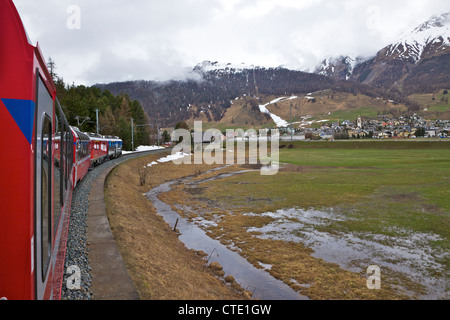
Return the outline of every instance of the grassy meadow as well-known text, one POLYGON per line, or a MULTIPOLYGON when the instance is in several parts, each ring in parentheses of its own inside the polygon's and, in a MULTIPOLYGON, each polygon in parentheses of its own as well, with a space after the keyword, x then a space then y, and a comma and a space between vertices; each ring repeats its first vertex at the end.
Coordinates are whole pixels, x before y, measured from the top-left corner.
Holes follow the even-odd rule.
MULTIPOLYGON (((177 206, 179 213, 217 222, 217 226, 207 228, 213 236, 235 248, 256 266, 267 264, 271 266, 270 273, 313 299, 373 299, 444 298, 448 291, 450 264, 448 254, 450 246, 450 142, 442 141, 336 141, 332 142, 304 142, 282 143, 279 155, 282 164, 278 173, 272 176, 262 176, 258 170, 193 185, 179 185, 163 196, 164 201, 177 206), (343 262, 351 267, 337 266, 336 261, 327 261, 328 251, 322 256, 315 255, 314 244, 311 240, 317 233, 337 244, 344 240, 350 251, 356 244, 364 250, 374 247, 373 253, 343 262), (364 286, 365 268, 375 261, 383 268, 383 290, 371 291, 364 286), (308 210, 323 210, 325 215, 313 224, 299 223, 310 214, 308 210), (435 292, 429 281, 443 283, 443 288, 435 292), (296 214, 284 215, 293 208, 296 214), (184 204, 191 209, 180 209, 184 204)), ((242 166, 234 170, 246 170, 252 166, 242 166)))
POLYGON ((171 205, 179 214, 204 228, 208 234, 244 257, 257 268, 264 269, 274 277, 283 281, 301 294, 315 300, 342 299, 449 299, 450 267, 450 141, 412 140, 395 141, 352 140, 328 142, 282 142, 279 151, 280 167, 277 175, 261 176, 258 165, 176 165, 170 162, 151 166, 146 165, 159 157, 154 155, 126 162, 113 172, 107 183, 106 192, 110 222, 131 275, 144 298, 178 299, 187 296, 200 299, 217 290, 216 298, 237 297, 235 292, 227 292, 228 287, 203 274, 204 261, 193 251, 186 251, 173 232, 156 213, 150 202, 142 194, 162 183, 185 177, 184 181, 173 185, 170 191, 160 194, 159 199, 171 205), (373 291, 367 287, 367 269, 371 264, 381 268, 381 288, 373 291), (189 283, 192 291, 180 290, 173 277, 184 283, 189 283), (146 180, 138 184, 144 172, 146 180))

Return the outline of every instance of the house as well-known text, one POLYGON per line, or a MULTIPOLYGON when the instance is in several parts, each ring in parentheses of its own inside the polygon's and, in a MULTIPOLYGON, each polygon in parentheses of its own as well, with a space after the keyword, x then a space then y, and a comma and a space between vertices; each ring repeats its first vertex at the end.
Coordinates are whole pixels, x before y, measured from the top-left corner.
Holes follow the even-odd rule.
POLYGON ((319 135, 320 135, 321 139, 327 140, 332 139, 334 139, 334 135, 333 131, 327 130, 323 130, 325 131, 321 131, 319 135))
POLYGON ((430 137, 435 137, 437 136, 436 131, 438 130, 434 129, 426 129, 425 134, 425 136, 430 137))
POLYGON ((389 134, 385 132, 381 132, 380 134, 379 132, 378 138, 381 139, 386 139, 390 138, 390 134, 389 134))

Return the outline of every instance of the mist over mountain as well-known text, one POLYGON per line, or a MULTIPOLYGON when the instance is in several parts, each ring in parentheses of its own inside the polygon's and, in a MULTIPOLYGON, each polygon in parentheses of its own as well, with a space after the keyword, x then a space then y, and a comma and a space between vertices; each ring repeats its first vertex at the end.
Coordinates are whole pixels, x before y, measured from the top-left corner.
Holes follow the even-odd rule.
POLYGON ((448 71, 450 67, 450 13, 444 13, 433 17, 402 36, 398 41, 381 49, 374 57, 364 58, 353 54, 326 58, 321 65, 317 67, 314 74, 280 67, 276 68, 268 68, 245 64, 239 64, 205 61, 196 65, 185 80, 157 81, 149 81, 145 80, 97 84, 96 87, 109 90, 114 94, 125 94, 141 103, 150 120, 158 123, 163 126, 172 126, 177 122, 198 117, 203 112, 208 121, 220 121, 236 97, 246 95, 258 99, 262 95, 305 95, 311 92, 328 89, 343 92, 362 93, 371 97, 382 97, 404 103, 412 110, 417 110, 419 106, 406 98, 410 93, 427 92, 447 87, 450 82, 448 71))
POLYGON ((398 41, 383 48, 373 57, 369 59, 352 56, 344 56, 325 59, 315 72, 319 74, 326 75, 338 79, 352 80, 388 90, 401 92, 405 94, 410 94, 416 92, 430 92, 448 86, 450 81, 448 73, 450 65, 450 12, 432 16, 429 20, 419 25, 410 32, 403 35, 398 41))

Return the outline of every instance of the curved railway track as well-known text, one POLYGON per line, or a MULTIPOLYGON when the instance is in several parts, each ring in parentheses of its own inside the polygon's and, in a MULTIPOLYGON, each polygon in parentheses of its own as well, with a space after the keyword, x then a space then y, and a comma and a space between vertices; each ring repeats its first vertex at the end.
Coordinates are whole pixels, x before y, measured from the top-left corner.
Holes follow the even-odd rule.
POLYGON ((90 300, 94 299, 109 300, 134 300, 139 298, 122 260, 111 232, 106 214, 103 192, 104 183, 108 174, 118 165, 130 159, 168 151, 170 148, 123 155, 119 158, 102 163, 89 172, 74 190, 72 200, 72 206, 67 243, 61 299, 66 300, 90 300), (79 271, 78 275, 75 271, 79 271))

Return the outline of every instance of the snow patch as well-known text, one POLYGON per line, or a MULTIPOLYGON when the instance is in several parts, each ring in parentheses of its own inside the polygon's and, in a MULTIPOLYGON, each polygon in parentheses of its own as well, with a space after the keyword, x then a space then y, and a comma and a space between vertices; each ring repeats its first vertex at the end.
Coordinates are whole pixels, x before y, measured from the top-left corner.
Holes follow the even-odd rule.
POLYGON ((163 157, 157 160, 147 164, 144 168, 149 167, 151 167, 160 163, 164 163, 179 159, 186 157, 184 156, 189 156, 191 155, 186 153, 180 152, 174 154, 164 157, 163 157))
POLYGON ((122 151, 122 154, 127 154, 139 152, 150 151, 154 150, 165 149, 164 147, 156 146, 138 146, 135 151, 122 151))
POLYGON ((240 72, 244 70, 251 69, 255 69, 255 65, 248 65, 244 63, 229 63, 205 61, 200 64, 199 64, 193 69, 196 70, 200 70, 204 72, 217 71, 226 71, 230 73, 233 71, 236 72, 240 72))
POLYGON ((158 159, 160 160, 156 160, 160 163, 170 162, 171 161, 183 158, 186 156, 190 156, 191 155, 186 153, 180 152, 174 154, 158 159))
POLYGON ((278 102, 284 100, 290 100, 298 98, 297 96, 292 96, 290 97, 281 97, 273 100, 268 103, 263 105, 259 105, 260 111, 269 115, 278 127, 286 127, 290 124, 289 123, 280 117, 270 112, 267 108, 268 105, 277 103, 278 102))

